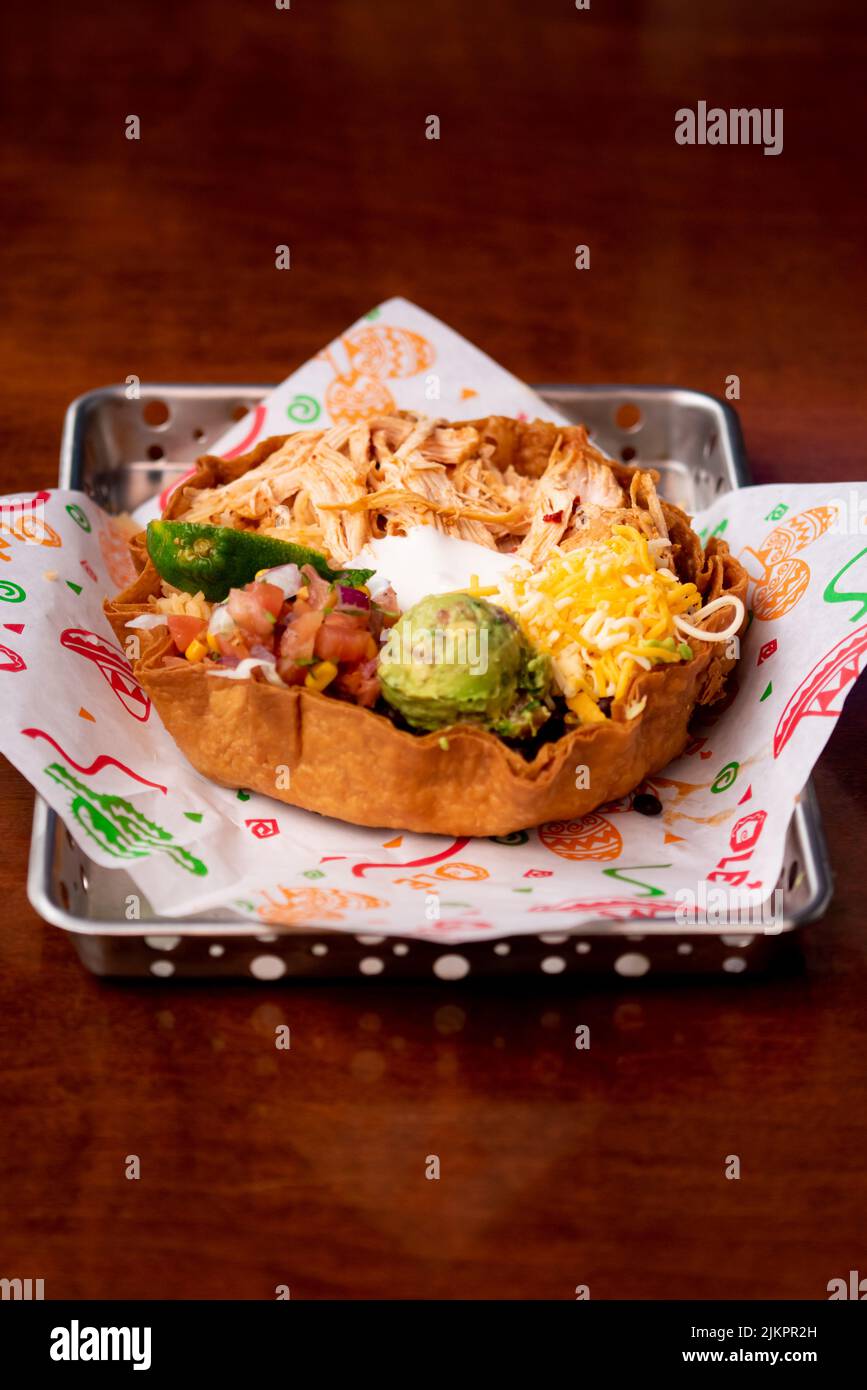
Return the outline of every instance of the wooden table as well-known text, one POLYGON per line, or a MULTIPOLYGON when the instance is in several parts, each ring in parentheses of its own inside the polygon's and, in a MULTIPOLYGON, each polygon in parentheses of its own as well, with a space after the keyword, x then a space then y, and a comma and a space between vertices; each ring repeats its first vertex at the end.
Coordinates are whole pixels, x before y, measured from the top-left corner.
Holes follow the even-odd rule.
MULTIPOLYGON (((25 6, 0 62, 15 137, 2 143, 8 209, 2 241, 2 490, 52 483, 64 405, 79 392, 135 374, 143 380, 277 380, 370 306, 398 292, 440 315, 526 380, 673 382, 720 394, 734 372, 751 463, 758 481, 864 478, 864 312, 863 23, 859 4, 643 4, 578 12, 565 0, 502 4, 309 3, 160 2, 137 6, 25 6), (785 149, 774 158, 753 147, 678 147, 673 111, 699 101, 785 109, 785 149), (275 271, 275 246, 291 246, 291 273, 275 271), (591 270, 574 269, 576 244, 591 247, 591 270), (440 115, 441 140, 424 139, 427 115, 440 115), (141 140, 124 138, 127 115, 140 116, 141 140)), ((833 907, 806 935, 804 971, 757 982, 570 988, 549 979, 496 987, 109 986, 84 974, 63 934, 37 921, 24 894, 32 789, 2 768, 0 984, 4 1106, 0 1276, 44 1277, 48 1297, 272 1298, 281 1283, 296 1297, 564 1298, 586 1283, 593 1298, 824 1297, 827 1280, 864 1265, 867 1208, 864 1013, 867 954, 862 872, 867 783, 862 745, 867 688, 861 683, 815 777, 838 881, 833 907), (274 1052, 276 1023, 291 1024, 292 1051, 274 1052), (723 1178, 727 1154, 741 1156, 741 1182, 723 1178), (575 1051, 577 1024, 591 1025, 591 1051, 575 1051), (124 1179, 127 1154, 141 1155, 141 1181, 124 1179), (441 1157, 441 1181, 424 1180, 426 1155, 441 1157)))

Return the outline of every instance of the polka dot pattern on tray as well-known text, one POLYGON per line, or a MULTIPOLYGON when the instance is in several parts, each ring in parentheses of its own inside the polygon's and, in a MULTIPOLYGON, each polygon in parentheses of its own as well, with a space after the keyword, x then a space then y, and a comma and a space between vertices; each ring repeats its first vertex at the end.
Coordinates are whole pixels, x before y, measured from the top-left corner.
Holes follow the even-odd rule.
POLYGON ((430 979, 454 985, 475 979, 521 975, 553 981, 579 975, 619 977, 625 987, 673 974, 713 974, 731 979, 765 969, 772 945, 780 943, 762 935, 702 935, 649 937, 635 933, 587 934, 560 932, 473 943, 450 949, 443 943, 366 934, 351 935, 323 930, 315 935, 305 932, 272 932, 214 938, 151 933, 123 941, 125 952, 141 953, 135 967, 128 960, 119 974, 145 974, 158 980, 196 976, 242 977, 265 984, 326 977, 364 982, 430 979))

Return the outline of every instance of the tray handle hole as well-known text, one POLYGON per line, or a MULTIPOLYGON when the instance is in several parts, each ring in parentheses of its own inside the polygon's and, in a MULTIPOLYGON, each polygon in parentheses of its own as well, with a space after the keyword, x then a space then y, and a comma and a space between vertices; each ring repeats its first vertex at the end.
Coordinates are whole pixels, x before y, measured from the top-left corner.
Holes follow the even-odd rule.
POLYGON ((802 876, 801 871, 801 867, 797 859, 794 859, 789 867, 786 882, 787 887, 790 892, 794 889, 799 882, 802 876))
POLYGON ((193 439, 198 442, 205 438, 205 431, 202 427, 197 427, 193 432, 193 439))
POLYGON ((638 406, 630 402, 624 402, 617 409, 614 417, 615 423, 620 430, 627 433, 633 433, 639 430, 643 422, 642 413, 638 406))
POLYGON ((703 448, 703 455, 705 459, 709 459, 716 448, 717 444, 717 432, 712 430, 705 441, 703 448))
POLYGON ((148 446, 147 453, 148 460, 157 461, 164 457, 164 451, 162 447, 156 444, 148 446))
POLYGON ((170 410, 166 402, 160 399, 146 401, 142 409, 142 416, 146 424, 153 429, 162 429, 167 427, 170 417, 170 410))
POLYGON ((621 458, 623 461, 628 463, 636 457, 636 449, 631 446, 625 446, 620 450, 621 458))
POLYGON ((230 417, 233 421, 237 422, 243 419, 248 413, 248 407, 242 404, 238 404, 231 410, 230 417))

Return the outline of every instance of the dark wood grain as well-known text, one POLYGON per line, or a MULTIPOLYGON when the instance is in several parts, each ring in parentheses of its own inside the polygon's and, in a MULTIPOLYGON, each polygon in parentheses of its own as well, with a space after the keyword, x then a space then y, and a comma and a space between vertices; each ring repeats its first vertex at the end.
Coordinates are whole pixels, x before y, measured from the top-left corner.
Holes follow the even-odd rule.
MULTIPOLYGON (((373 303, 399 292, 446 319, 527 380, 673 382, 721 394, 727 374, 741 376, 741 420, 759 481, 864 478, 864 17, 853 3, 638 3, 575 12, 568 0, 503 4, 295 1, 291 4, 166 3, 19 6, 0 63, 4 105, 0 451, 3 490, 53 481, 63 408, 79 392, 135 373, 145 380, 277 380, 373 303), (673 110, 698 101, 785 108, 785 150, 775 159, 754 148, 678 148, 673 110), (292 272, 274 270, 274 246, 291 245, 292 272), (591 246, 591 271, 575 272, 575 244, 591 246), (142 141, 124 139, 126 115, 141 116, 142 141), (423 139, 429 113, 443 122, 439 143, 423 139)), ((823 755, 816 779, 838 885, 829 915, 806 933, 804 969, 762 981, 583 989, 532 980, 508 988, 110 986, 84 974, 63 934, 39 923, 24 897, 31 789, 6 765, 0 774, 0 1023, 3 1105, 0 1276, 44 1277, 49 1297, 269 1297, 284 1282, 295 1297, 570 1297, 581 1282, 597 1297, 824 1297, 827 1281, 867 1260, 864 841, 866 791, 863 686, 823 755), (275 1053, 273 1026, 291 1024, 292 1051, 275 1053), (726 1154, 742 1157, 742 1181, 723 1179, 726 1154), (141 1154, 142 1181, 125 1181, 123 1160, 141 1154), (591 1025, 592 1050, 574 1050, 576 1024, 591 1025), (424 1180, 425 1155, 442 1159, 442 1181, 424 1180)))

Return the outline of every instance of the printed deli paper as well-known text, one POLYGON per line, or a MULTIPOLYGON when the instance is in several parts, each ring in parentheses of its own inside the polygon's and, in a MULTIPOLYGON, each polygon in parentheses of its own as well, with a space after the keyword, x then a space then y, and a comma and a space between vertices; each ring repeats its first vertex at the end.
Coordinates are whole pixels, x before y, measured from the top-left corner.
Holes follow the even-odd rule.
MULTIPOLYGON (((85 495, 61 490, 2 500, 0 515, 0 680, 3 692, 2 748, 98 864, 126 870, 147 906, 168 917, 223 907, 263 929, 285 926, 424 936, 453 942, 524 932, 556 932, 602 916, 645 918, 673 915, 687 890, 700 905, 713 885, 769 896, 777 882, 792 808, 865 661, 867 646, 867 547, 851 484, 754 487, 721 498, 695 521, 703 535, 723 535, 750 572, 752 618, 734 688, 725 706, 708 709, 683 756, 631 796, 580 819, 547 825, 497 840, 455 840, 349 826, 246 792, 212 786, 185 763, 135 679, 102 614, 102 598, 120 588, 130 575, 125 543, 111 518, 85 495)), ((213 452, 242 452, 269 434, 397 405, 458 417, 494 412, 549 416, 553 412, 531 391, 437 321, 401 300, 373 312, 279 387, 254 417, 235 426, 213 452)), ((130 879, 117 874, 117 918, 126 916, 130 879)))

